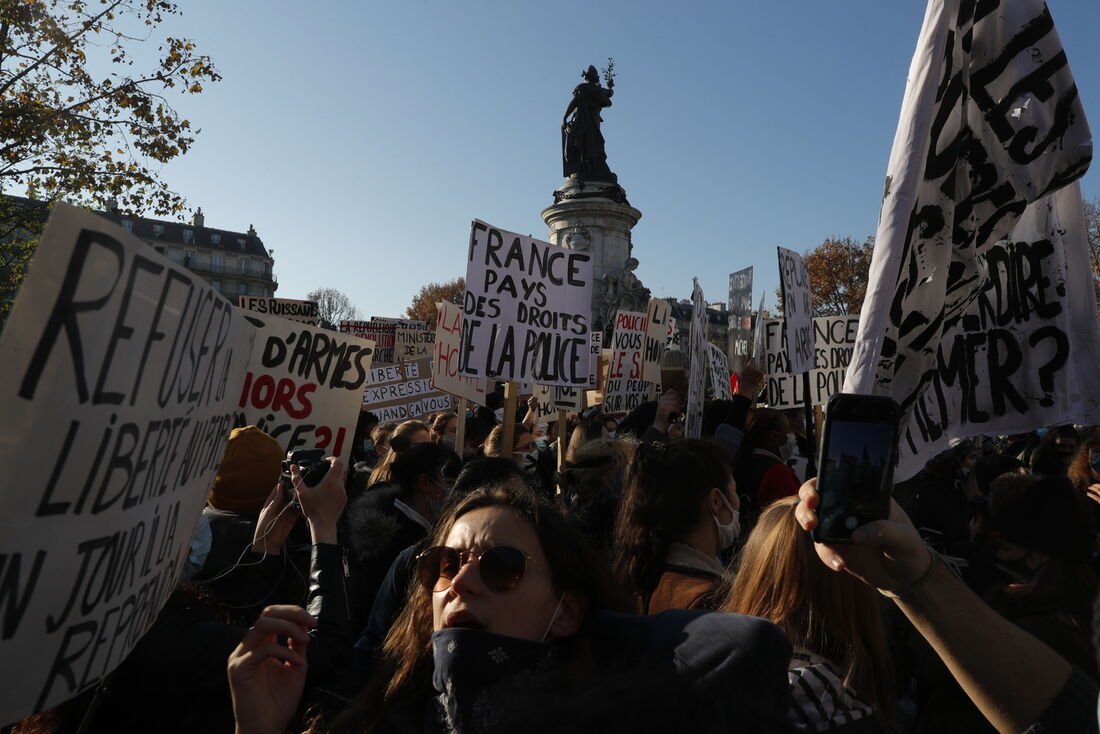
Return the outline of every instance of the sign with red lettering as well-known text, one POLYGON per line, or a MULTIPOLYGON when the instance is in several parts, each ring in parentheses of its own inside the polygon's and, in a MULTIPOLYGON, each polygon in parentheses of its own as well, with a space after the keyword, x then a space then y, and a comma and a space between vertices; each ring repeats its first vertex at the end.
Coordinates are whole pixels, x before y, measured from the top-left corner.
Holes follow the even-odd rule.
POLYGON ((459 354, 463 314, 460 306, 447 302, 438 302, 437 307, 437 323, 435 336, 432 383, 435 388, 478 405, 485 405, 486 380, 464 377, 458 373, 459 354))
POLYGON ((650 391, 650 384, 644 380, 643 367, 644 358, 643 351, 647 329, 647 313, 618 310, 616 314, 604 393, 604 409, 608 412, 631 411, 646 400, 650 391))
POLYGON ((373 342, 349 335, 304 325, 278 318, 248 314, 248 318, 258 329, 252 357, 237 406, 243 411, 243 425, 255 425, 279 441, 285 451, 320 448, 328 455, 347 460, 363 394, 371 368, 374 351, 373 342))

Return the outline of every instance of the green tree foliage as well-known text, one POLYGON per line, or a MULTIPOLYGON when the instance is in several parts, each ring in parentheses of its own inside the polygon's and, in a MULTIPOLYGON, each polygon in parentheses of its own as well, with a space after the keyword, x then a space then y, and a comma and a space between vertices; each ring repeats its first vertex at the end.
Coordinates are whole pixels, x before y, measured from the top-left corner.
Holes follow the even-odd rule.
MULTIPOLYGON (((208 57, 198 54, 192 41, 171 37, 156 38, 156 30, 168 15, 179 14, 177 4, 163 0, 0 0, 0 194, 21 194, 50 203, 59 200, 103 208, 113 201, 124 211, 171 215, 182 211, 185 201, 158 176, 161 165, 188 151, 198 131, 176 113, 167 99, 168 93, 199 94, 205 85, 220 78, 208 57)), ((37 230, 21 219, 19 206, 0 209, 0 275, 3 279, 0 319, 7 313, 37 239, 37 230)))

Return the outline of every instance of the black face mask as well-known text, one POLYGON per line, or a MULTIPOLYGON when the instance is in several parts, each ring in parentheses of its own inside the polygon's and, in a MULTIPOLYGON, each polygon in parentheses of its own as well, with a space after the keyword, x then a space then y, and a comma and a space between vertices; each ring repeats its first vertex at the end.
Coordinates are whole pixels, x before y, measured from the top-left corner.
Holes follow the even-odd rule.
POLYGON ((432 636, 433 653, 435 666, 433 682, 446 731, 464 734, 478 734, 501 731, 506 722, 515 721, 519 712, 513 708, 530 702, 538 673, 554 665, 559 656, 558 644, 529 641, 480 630, 452 628, 435 632, 432 636))

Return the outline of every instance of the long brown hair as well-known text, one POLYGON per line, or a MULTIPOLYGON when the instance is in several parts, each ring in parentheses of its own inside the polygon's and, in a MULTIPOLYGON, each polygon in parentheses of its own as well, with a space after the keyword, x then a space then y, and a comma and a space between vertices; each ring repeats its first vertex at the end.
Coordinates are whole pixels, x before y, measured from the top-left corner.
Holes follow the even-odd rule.
POLYGON ((719 447, 701 440, 683 440, 667 444, 659 443, 639 443, 629 467, 616 525, 614 570, 618 579, 633 594, 645 599, 656 587, 664 570, 664 562, 671 544, 689 532, 697 523, 707 495, 716 487, 724 491, 731 478, 730 468, 719 447))
POLYGON ((421 431, 429 431, 428 426, 422 422, 414 420, 407 420, 398 425, 389 438, 389 449, 386 455, 373 470, 370 477, 369 484, 392 481, 392 466, 398 454, 412 445, 412 437, 421 431))
POLYGON ((881 715, 889 712, 894 695, 892 666, 885 639, 878 596, 874 589, 849 574, 832 572, 818 559, 810 536, 800 528, 795 518, 796 497, 788 497, 776 501, 763 511, 741 554, 738 573, 720 610, 756 616, 769 620, 781 628, 793 645, 804 648, 831 661, 842 671, 844 685, 851 687, 872 704, 881 715))
MULTIPOLYGON (((504 507, 512 510, 532 527, 545 554, 556 594, 571 593, 576 595, 587 614, 598 609, 624 609, 625 604, 616 594, 607 565, 576 528, 556 508, 529 491, 496 485, 475 490, 456 502, 437 523, 430 545, 443 545, 456 521, 469 512, 490 507, 504 507)), ((316 721, 309 731, 313 734, 357 734, 381 730, 383 713, 388 706, 430 691, 433 668, 431 638, 433 631, 431 594, 415 579, 409 586, 404 606, 387 635, 373 673, 365 689, 327 727, 316 721)))

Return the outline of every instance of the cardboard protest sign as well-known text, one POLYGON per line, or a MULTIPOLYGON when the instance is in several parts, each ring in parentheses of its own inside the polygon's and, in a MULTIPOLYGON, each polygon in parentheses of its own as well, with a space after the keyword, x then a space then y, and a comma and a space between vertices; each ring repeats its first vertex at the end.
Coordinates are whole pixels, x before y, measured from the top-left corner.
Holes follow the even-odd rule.
POLYGON ((801 374, 813 368, 814 350, 810 285, 807 269, 804 262, 798 253, 779 247, 778 254, 781 282, 787 351, 792 374, 801 374))
POLYGON ((235 307, 196 275, 161 256, 126 231, 94 215, 59 202, 55 207, 0 340, 0 387, 4 421, 0 434, 0 456, 7 466, 0 483, 0 725, 50 708, 94 686, 124 659, 153 622, 177 582, 195 526, 221 460, 252 344, 253 330, 235 307))
POLYGON ((377 367, 371 370, 362 400, 363 406, 379 417, 379 421, 404 421, 433 412, 453 410, 454 405, 451 396, 434 388, 432 384, 431 360, 419 360, 400 364, 377 367))
POLYGON ((753 341, 753 349, 752 353, 756 361, 759 368, 764 351, 763 347, 764 335, 764 308, 765 296, 762 294, 759 306, 756 313, 756 320, 754 328, 753 341))
POLYGON ((614 328, 604 392, 604 409, 610 412, 631 411, 647 399, 651 385, 643 380, 643 350, 647 325, 647 315, 641 312, 617 311, 615 317, 614 328))
MULTIPOLYGON (((818 317, 812 322, 815 333, 815 366, 810 372, 810 401, 812 405, 825 405, 833 394, 843 392, 845 371, 850 361, 856 338, 859 316, 818 317)), ((800 407, 805 405, 804 380, 791 374, 785 346, 782 319, 762 320, 764 346, 762 359, 757 365, 767 374, 767 401, 770 407, 782 409, 800 407)))
POLYGON ((590 362, 586 355, 589 345, 592 272, 591 253, 562 248, 474 220, 471 225, 459 373, 469 377, 570 386, 589 385, 590 362))
POLYGON ((692 311, 689 352, 690 356, 687 400, 685 414, 685 433, 687 438, 701 438, 704 396, 707 371, 706 306, 705 299, 697 278, 693 278, 692 311))
POLYGON ((671 305, 663 299, 650 299, 647 305, 647 316, 644 347, 643 352, 643 371, 642 380, 658 385, 661 383, 660 364, 666 348, 668 331, 667 323, 670 317, 671 305))
POLYGON ((730 368, 739 373, 745 361, 751 353, 752 345, 751 340, 753 335, 752 322, 753 266, 729 274, 728 325, 728 355, 730 368))
POLYGON ((464 377, 458 373, 462 315, 462 308, 446 301, 437 303, 437 320, 433 367, 433 387, 456 397, 463 398, 477 405, 485 405, 486 380, 464 377))
POLYGON ((328 455, 347 461, 361 405, 363 391, 372 365, 373 343, 354 336, 294 323, 283 319, 250 314, 247 319, 258 329, 253 352, 237 405, 244 413, 239 425, 255 425, 279 441, 285 451, 317 448, 324 449, 328 455))
POLYGON ((912 63, 890 160, 858 338, 844 388, 849 391, 889 395, 903 407, 896 480, 909 478, 953 440, 979 434, 1011 434, 1053 424, 1100 424, 1100 392, 1096 388, 1100 341, 1077 179, 1087 170, 1093 151, 1091 134, 1066 56, 1046 3, 1037 0, 995 4, 995 12, 961 13, 950 3, 930 3, 912 63))
POLYGON ((393 364, 396 360, 396 333, 401 320, 375 317, 368 321, 357 320, 353 321, 342 321, 339 325, 340 332, 352 335, 375 343, 374 364, 393 364))
POLYGON ((319 322, 319 307, 316 301, 286 299, 240 295, 239 300, 239 308, 263 315, 270 315, 313 326, 317 326, 319 322))
POLYGON ((399 362, 412 361, 423 359, 431 359, 434 353, 435 333, 424 328, 413 328, 402 326, 396 329, 395 336, 395 360, 399 362))
POLYGON ((715 345, 708 343, 708 360, 710 372, 713 398, 720 400, 732 400, 732 392, 730 382, 730 371, 725 352, 715 345))

